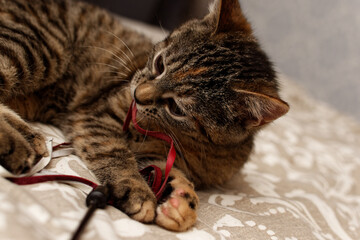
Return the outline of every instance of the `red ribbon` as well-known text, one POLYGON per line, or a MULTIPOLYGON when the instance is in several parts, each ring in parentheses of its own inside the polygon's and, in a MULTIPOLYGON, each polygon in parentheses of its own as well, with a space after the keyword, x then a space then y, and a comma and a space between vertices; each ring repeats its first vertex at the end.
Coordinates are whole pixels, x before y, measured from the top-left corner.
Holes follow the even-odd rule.
POLYGON ((131 104, 124 123, 123 128, 124 132, 128 130, 131 120, 134 126, 137 131, 146 136, 149 136, 157 138, 167 142, 170 144, 170 149, 167 158, 164 180, 161 185, 162 174, 161 169, 156 166, 152 165, 145 168, 140 171, 142 173, 147 176, 153 169, 155 172, 154 180, 152 185, 152 189, 155 194, 157 199, 159 200, 165 188, 170 172, 175 160, 176 156, 176 150, 175 150, 172 138, 165 134, 160 132, 145 130, 139 126, 136 120, 137 110, 135 101, 133 100, 131 104))
POLYGON ((39 176, 19 177, 8 177, 7 179, 14 183, 18 184, 19 185, 26 185, 51 181, 73 181, 82 183, 87 185, 93 188, 94 189, 99 185, 97 184, 84 178, 79 177, 70 175, 41 175, 39 176))
MULTIPOLYGON (((128 130, 131 119, 137 131, 144 135, 151 136, 165 141, 170 144, 170 149, 167 158, 164 181, 162 183, 162 172, 160 168, 154 165, 151 165, 139 171, 143 175, 148 176, 148 183, 150 183, 151 177, 151 172, 154 171, 154 177, 151 188, 155 194, 157 199, 160 200, 162 194, 165 188, 169 175, 171 169, 174 163, 176 156, 176 152, 174 146, 173 141, 170 137, 163 133, 159 132, 145 130, 140 127, 136 121, 137 108, 133 100, 127 114, 123 128, 124 132, 128 130)), ((90 186, 94 189, 98 186, 96 183, 80 177, 69 175, 42 175, 40 176, 18 177, 12 177, 6 178, 9 180, 19 185, 25 185, 38 183, 50 181, 73 181, 82 183, 90 186)), ((53 147, 53 151, 54 150, 64 145, 69 145, 69 143, 64 143, 53 147)), ((108 203, 111 204, 111 201, 108 203)))

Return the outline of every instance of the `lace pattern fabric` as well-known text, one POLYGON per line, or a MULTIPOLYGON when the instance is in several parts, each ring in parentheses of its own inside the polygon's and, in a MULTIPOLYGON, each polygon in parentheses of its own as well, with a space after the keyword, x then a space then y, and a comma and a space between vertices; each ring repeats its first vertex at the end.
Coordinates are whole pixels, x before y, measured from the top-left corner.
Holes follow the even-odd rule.
MULTIPOLYGON (((169 232, 154 225, 147 225, 136 222, 120 211, 110 206, 103 210, 98 210, 84 234, 82 239, 172 239, 176 240, 195 239, 269 239, 273 240, 282 239, 292 240, 299 239, 360 239, 360 148, 360 127, 358 123, 310 97, 291 81, 284 76, 280 76, 284 91, 282 96, 291 104, 291 110, 287 115, 269 126, 257 136, 255 151, 247 164, 232 180, 225 185, 199 192, 200 202, 198 213, 198 220, 194 228, 184 233, 169 232)), ((66 183, 51 182, 27 186, 17 186, 0 177, 0 233, 3 239, 69 239, 86 210, 85 201, 86 193, 89 189, 66 183)), ((79 176, 95 181, 95 177, 74 154, 53 159, 45 169, 48 171, 79 176)), ((53 140, 54 144, 64 142, 64 137, 58 129, 48 125, 34 124, 53 140)))

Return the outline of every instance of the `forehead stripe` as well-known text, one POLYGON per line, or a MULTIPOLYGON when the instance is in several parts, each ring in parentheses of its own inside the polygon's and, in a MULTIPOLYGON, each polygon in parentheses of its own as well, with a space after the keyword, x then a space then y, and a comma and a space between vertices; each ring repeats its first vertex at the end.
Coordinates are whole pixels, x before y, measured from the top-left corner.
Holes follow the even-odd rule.
POLYGON ((175 78, 177 81, 181 81, 185 78, 191 76, 196 76, 202 74, 202 73, 207 71, 209 69, 205 67, 200 67, 202 68, 192 68, 184 72, 180 72, 176 74, 175 73, 175 78))

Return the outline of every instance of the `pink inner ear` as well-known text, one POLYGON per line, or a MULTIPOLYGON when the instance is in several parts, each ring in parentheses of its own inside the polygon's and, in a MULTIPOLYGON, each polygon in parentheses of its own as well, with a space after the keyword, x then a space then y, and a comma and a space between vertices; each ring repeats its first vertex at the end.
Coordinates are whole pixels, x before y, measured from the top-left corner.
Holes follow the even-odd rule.
POLYGON ((243 90, 236 90, 240 93, 245 97, 245 101, 249 112, 251 116, 248 122, 248 127, 257 127, 269 123, 286 114, 289 110, 289 106, 287 103, 280 99, 262 94, 247 91, 243 90))
POLYGON ((261 112, 262 114, 262 123, 265 124, 273 121, 287 113, 289 110, 289 105, 285 102, 279 99, 269 97, 269 98, 266 103, 265 102, 261 112))
POLYGON ((238 31, 243 32, 249 34, 252 32, 250 24, 247 20, 242 11, 240 5, 239 0, 220 0, 217 19, 217 26, 216 30, 214 34, 218 33, 227 32, 236 32, 238 31))

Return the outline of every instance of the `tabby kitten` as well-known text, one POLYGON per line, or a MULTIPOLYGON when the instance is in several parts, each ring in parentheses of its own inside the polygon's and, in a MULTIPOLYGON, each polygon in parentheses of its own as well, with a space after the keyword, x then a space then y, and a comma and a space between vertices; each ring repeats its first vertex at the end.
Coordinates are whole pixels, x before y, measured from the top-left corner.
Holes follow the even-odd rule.
POLYGON ((77 154, 94 173, 101 182, 110 186, 115 206, 140 222, 154 222, 167 229, 183 232, 196 222, 196 210, 199 200, 193 188, 224 183, 244 165, 253 147, 254 135, 259 129, 286 113, 290 107, 279 98, 275 73, 270 62, 254 37, 250 26, 242 13, 238 0, 216 0, 212 11, 202 20, 193 20, 176 29, 163 41, 153 46, 147 38, 123 26, 107 12, 88 4, 70 0, 0 0, 0 162, 3 167, 16 174, 27 172, 41 157, 47 155, 43 136, 35 131, 26 121, 39 121, 55 125, 62 129, 75 148, 77 154), (167 133, 175 140, 178 154, 163 201, 158 203, 153 193, 138 171, 141 167, 154 164, 164 169, 168 147, 160 140, 143 136, 131 127, 127 133, 121 130, 131 99, 135 99, 138 110, 137 121, 142 128, 167 133))

